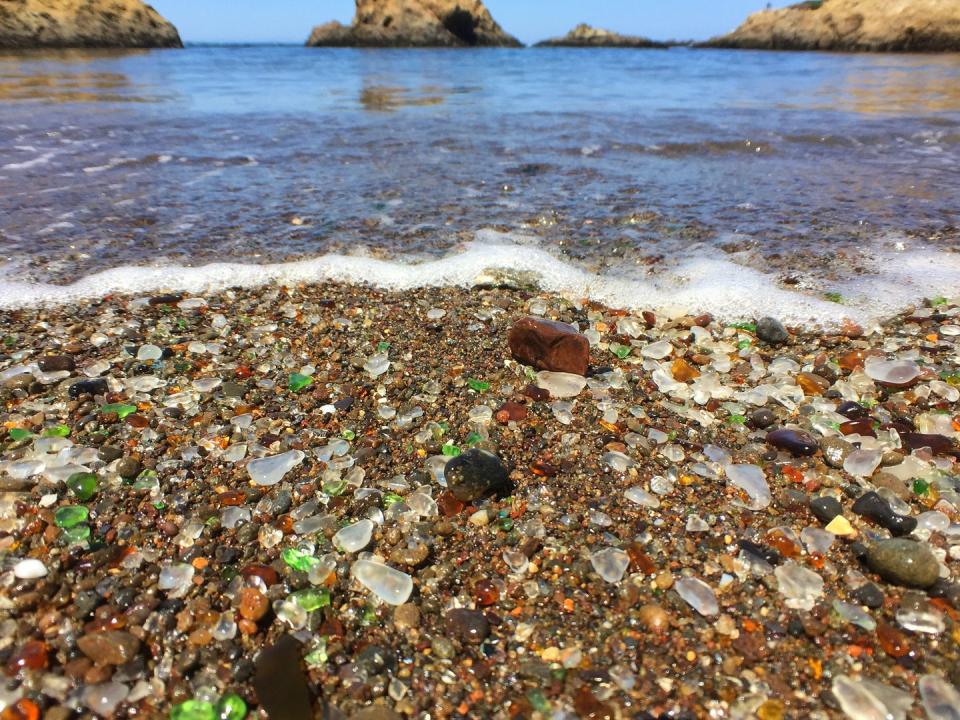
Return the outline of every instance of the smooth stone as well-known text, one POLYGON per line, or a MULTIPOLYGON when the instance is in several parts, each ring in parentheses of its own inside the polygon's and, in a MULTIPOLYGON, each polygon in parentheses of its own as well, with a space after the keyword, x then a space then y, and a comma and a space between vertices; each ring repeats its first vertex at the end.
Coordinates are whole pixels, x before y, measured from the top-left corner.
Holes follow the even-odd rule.
POLYGON ((843 508, 840 502, 835 497, 824 495, 811 500, 809 507, 812 514, 821 522, 825 525, 830 523, 836 517, 842 514, 843 508))
POLYGON ((755 411, 749 416, 749 422, 752 427, 759 429, 765 429, 775 423, 777 419, 775 414, 770 409, 762 408, 755 411))
POLYGON ((589 340, 571 326, 564 323, 530 317, 526 317, 515 321, 508 334, 508 344, 514 358, 520 362, 540 370, 573 374, 583 376, 587 373, 589 361, 589 340))
POLYGON ((850 596, 859 604, 867 607, 871 609, 877 609, 883 606, 885 596, 882 590, 874 583, 868 582, 851 592, 850 596))
POLYGON ((815 438, 807 432, 788 429, 780 429, 767 433, 766 442, 776 448, 788 452, 795 457, 812 456, 818 451, 819 445, 815 438))
POLYGON ((71 385, 68 390, 68 394, 70 398, 75 399, 87 393, 92 396, 99 395, 104 395, 110 390, 105 378, 97 378, 96 379, 84 380, 78 382, 71 385))
POLYGON ((886 581, 900 586, 926 588, 936 584, 940 571, 939 564, 929 547, 915 541, 906 539, 891 539, 881 540, 867 549, 866 560, 869 567, 886 581))
POLYGON ((825 461, 831 468, 838 469, 843 468, 844 462, 850 453, 854 451, 854 446, 848 442, 839 438, 831 437, 821 439, 820 445, 825 461))
POLYGON ((125 700, 129 693, 127 686, 117 682, 108 682, 87 687, 83 694, 84 704, 93 712, 102 717, 111 717, 119 704, 125 700))
POLYGON ((918 523, 916 518, 908 516, 899 515, 893 511, 889 503, 875 492, 869 492, 860 496, 852 507, 853 512, 861 516, 873 520, 896 536, 901 536, 909 534, 915 530, 918 523))
POLYGON ((769 317, 764 317, 757 321, 756 328, 756 334, 759 339, 769 344, 778 345, 786 343, 789 339, 789 335, 781 322, 775 318, 769 317))
POLYGON ((478 448, 473 448, 450 460, 445 466, 444 473, 448 488, 460 502, 471 502, 491 493, 507 488, 509 484, 509 473, 499 458, 492 453, 478 448))
POLYGON ((288 472, 304 460, 305 454, 298 450, 292 450, 278 455, 260 458, 250 461, 247 466, 247 470, 254 484, 261 486, 271 486, 279 483, 288 472))
POLYGON ((487 638, 490 632, 489 622, 482 611, 463 608, 455 608, 447 612, 445 616, 445 623, 448 634, 457 638, 464 642, 472 644, 480 644, 487 638))
POLYGON ((78 638, 77 647, 97 665, 123 665, 135 657, 140 647, 140 639, 127 632, 116 630, 111 631, 91 633, 78 638))
POLYGON ((286 720, 313 720, 314 716, 310 689, 301 662, 301 645, 292 636, 285 634, 280 637, 275 644, 262 650, 256 660, 253 684, 261 707, 271 719, 276 718, 286 720))
POLYGON ((116 469, 117 473, 124 479, 128 479, 136 477, 141 471, 142 467, 140 462, 132 458, 124 458, 117 464, 116 469))
POLYGON ((40 560, 29 558, 20 561, 13 566, 14 577, 21 579, 37 579, 45 576, 49 573, 46 567, 40 560))
POLYGON ((38 364, 39 369, 43 372, 64 372, 62 371, 72 372, 76 367, 74 359, 66 355, 58 355, 54 356, 46 356, 39 359, 38 364))

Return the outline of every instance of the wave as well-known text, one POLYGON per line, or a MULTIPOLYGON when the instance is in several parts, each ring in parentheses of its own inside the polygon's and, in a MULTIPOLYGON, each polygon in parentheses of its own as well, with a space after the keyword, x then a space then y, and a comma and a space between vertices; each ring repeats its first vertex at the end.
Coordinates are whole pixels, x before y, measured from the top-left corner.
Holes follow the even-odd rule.
POLYGON ((39 305, 62 305, 117 294, 143 295, 161 292, 180 292, 198 295, 234 287, 256 287, 271 284, 291 285, 329 281, 368 285, 400 291, 421 287, 470 287, 490 278, 515 277, 531 280, 542 290, 575 299, 589 299, 615 307, 636 310, 652 309, 670 316, 708 311, 724 321, 775 315, 789 324, 814 328, 832 328, 850 320, 866 325, 891 316, 922 298, 957 292, 960 287, 960 255, 921 248, 877 252, 870 271, 831 287, 840 294, 840 303, 781 286, 775 276, 736 263, 722 256, 690 257, 652 276, 632 266, 614 267, 599 275, 539 248, 536 239, 484 229, 475 239, 440 259, 425 260, 408 257, 382 259, 362 255, 328 254, 313 259, 273 264, 217 263, 195 267, 172 265, 119 267, 95 273, 66 286, 24 280, 13 265, 0 267, 0 308, 13 309, 39 305))

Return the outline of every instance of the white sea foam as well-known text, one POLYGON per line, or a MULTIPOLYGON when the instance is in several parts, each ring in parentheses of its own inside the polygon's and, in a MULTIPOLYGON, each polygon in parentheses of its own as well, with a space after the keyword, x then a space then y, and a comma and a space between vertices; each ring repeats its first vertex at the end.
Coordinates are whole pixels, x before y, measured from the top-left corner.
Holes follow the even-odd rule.
POLYGON ((5 170, 19 170, 28 169, 37 166, 46 164, 58 154, 54 151, 50 151, 42 154, 30 160, 18 163, 10 163, 3 165, 0 169, 5 170))
POLYGON ((685 312, 710 312, 719 318, 731 320, 773 315, 790 324, 812 327, 835 327, 846 319, 866 324, 889 316, 925 297, 960 293, 960 255, 919 250, 877 256, 875 273, 840 285, 831 285, 845 298, 842 305, 781 287, 772 276, 721 257, 694 257, 652 277, 626 268, 601 276, 551 254, 532 242, 532 238, 481 231, 475 239, 440 259, 418 260, 407 258, 386 260, 360 255, 329 254, 314 259, 274 264, 216 263, 198 267, 167 265, 151 267, 129 266, 99 272, 66 286, 23 281, 12 266, 0 267, 0 308, 12 308, 43 304, 59 304, 117 293, 140 295, 168 290, 199 294, 235 286, 254 287, 274 283, 294 284, 327 281, 369 284, 391 290, 444 286, 473 286, 489 268, 534 275, 543 291, 562 294, 572 299, 588 298, 614 306, 633 310, 652 309, 670 315, 685 312))

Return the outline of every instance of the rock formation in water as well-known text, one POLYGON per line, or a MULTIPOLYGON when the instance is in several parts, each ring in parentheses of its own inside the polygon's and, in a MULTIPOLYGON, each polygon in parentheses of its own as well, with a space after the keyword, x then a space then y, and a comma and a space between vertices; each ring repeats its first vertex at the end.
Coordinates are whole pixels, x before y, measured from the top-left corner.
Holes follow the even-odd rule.
POLYGON ((357 0, 356 14, 350 27, 334 21, 314 28, 307 42, 307 46, 362 47, 462 47, 485 46, 520 47, 522 43, 503 31, 480 0, 357 0))
POLYGON ((129 48, 182 47, 181 39, 175 27, 151 7, 140 0, 0 0, 0 48, 129 48))
POLYGON ((668 46, 663 43, 659 43, 643 37, 623 35, 610 31, 593 27, 587 24, 579 24, 565 36, 542 41, 536 44, 537 47, 608 47, 631 48, 663 48, 668 46))
POLYGON ((960 51, 960 0, 812 0, 781 9, 769 9, 752 15, 734 32, 708 41, 705 46, 754 49, 903 52, 960 51))

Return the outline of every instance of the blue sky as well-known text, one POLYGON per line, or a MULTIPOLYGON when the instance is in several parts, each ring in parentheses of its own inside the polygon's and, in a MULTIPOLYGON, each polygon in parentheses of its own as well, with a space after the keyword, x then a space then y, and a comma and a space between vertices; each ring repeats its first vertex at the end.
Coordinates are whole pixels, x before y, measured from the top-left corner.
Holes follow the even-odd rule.
MULTIPOLYGON (((584 22, 626 33, 644 35, 657 39, 702 39, 731 30, 750 13, 763 8, 767 2, 760 0, 586 0, 485 0, 486 5, 503 28, 528 44, 550 36, 563 34, 577 23, 584 22)), ((186 42, 303 42, 312 26, 332 19, 348 22, 353 16, 354 0, 163 0, 147 0, 176 25, 186 42)))

